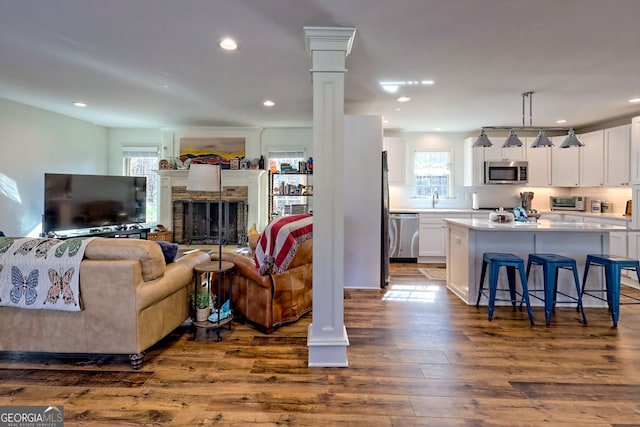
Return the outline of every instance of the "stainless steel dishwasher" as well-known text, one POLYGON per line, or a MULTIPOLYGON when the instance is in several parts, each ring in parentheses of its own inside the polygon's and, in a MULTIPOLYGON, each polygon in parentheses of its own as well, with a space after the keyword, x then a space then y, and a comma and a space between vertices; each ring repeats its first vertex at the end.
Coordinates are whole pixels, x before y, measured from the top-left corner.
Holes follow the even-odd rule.
POLYGON ((417 262, 418 255, 419 229, 418 213, 390 213, 389 217, 390 251, 390 260, 394 261, 417 262))

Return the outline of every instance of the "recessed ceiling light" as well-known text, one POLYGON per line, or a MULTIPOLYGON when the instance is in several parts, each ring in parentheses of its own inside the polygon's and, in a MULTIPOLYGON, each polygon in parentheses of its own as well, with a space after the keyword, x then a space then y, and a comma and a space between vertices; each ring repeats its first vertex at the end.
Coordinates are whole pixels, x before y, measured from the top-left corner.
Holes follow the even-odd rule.
POLYGON ((234 39, 230 38, 225 38, 220 41, 219 45, 222 49, 230 51, 236 50, 238 47, 237 43, 234 39))
POLYGON ((267 107, 271 107, 275 105, 275 102, 274 102, 270 100, 265 100, 263 103, 263 105, 267 107))
POLYGON ((433 129, 436 131, 442 131, 442 128, 441 127, 437 127, 433 129))
POLYGON ((396 101, 401 102, 407 102, 411 100, 411 98, 406 96, 402 96, 396 99, 398 100, 396 101))
POLYGON ((434 85, 434 80, 408 80, 406 81, 383 81, 379 82, 379 83, 383 90, 389 93, 396 93, 400 87, 407 86, 434 85))
POLYGON ((73 105, 77 107, 81 107, 83 108, 88 106, 89 105, 83 102, 77 101, 72 103, 74 104, 73 105))
POLYGON ((632 103, 640 103, 640 98, 632 98, 634 99, 630 99, 629 102, 632 103))
POLYGON ((565 119, 559 119, 561 120, 557 120, 556 123, 560 124, 565 123, 568 121, 565 119))

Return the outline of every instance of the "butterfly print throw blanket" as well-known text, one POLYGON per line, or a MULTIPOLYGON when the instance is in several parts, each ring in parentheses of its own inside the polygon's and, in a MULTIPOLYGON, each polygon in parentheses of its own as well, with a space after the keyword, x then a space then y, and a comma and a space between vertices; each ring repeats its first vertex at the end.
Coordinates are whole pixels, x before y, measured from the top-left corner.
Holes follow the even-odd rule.
POLYGON ((75 238, 64 240, 37 238, 22 238, 0 237, 0 306, 9 306, 30 309, 44 309, 68 311, 80 311, 79 278, 80 264, 83 258, 86 245, 94 238, 79 239, 75 238))

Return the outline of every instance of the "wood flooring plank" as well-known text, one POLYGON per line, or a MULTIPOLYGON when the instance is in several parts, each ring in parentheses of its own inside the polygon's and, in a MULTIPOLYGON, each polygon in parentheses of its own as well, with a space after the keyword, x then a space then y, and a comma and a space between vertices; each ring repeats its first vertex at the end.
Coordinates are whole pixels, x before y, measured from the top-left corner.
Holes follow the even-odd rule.
POLYGON ((587 309, 589 325, 582 325, 574 308, 562 306, 555 310, 550 327, 545 325, 543 307, 533 307, 538 323, 530 327, 526 313, 499 306, 493 320, 488 322, 486 306, 468 306, 447 290, 442 281, 429 281, 416 270, 424 265, 393 263, 391 284, 386 290, 344 290, 344 321, 349 335, 348 368, 308 368, 307 329, 312 320, 312 313, 267 335, 236 321, 218 343, 215 333, 199 333, 195 339, 187 321, 147 352, 142 370, 132 371, 126 355, 91 355, 0 352, 0 405, 61 405, 65 407, 65 426, 312 426, 437 427, 534 426, 622 427, 640 424, 640 306, 622 306, 618 328, 613 328, 607 309, 587 309))

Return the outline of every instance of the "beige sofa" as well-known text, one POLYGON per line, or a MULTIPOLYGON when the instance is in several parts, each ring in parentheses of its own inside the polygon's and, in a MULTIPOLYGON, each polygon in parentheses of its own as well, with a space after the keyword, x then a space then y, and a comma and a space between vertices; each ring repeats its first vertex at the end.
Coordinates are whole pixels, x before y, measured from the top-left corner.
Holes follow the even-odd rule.
POLYGON ((84 258, 80 268, 80 294, 84 310, 75 312, 63 311, 22 309, 10 307, 0 307, 0 351, 71 353, 128 354, 133 369, 139 369, 143 361, 144 351, 166 336, 189 317, 189 299, 193 291, 193 267, 211 258, 206 252, 198 251, 186 255, 167 265, 160 247, 156 242, 144 240, 97 238, 87 245, 84 258))

